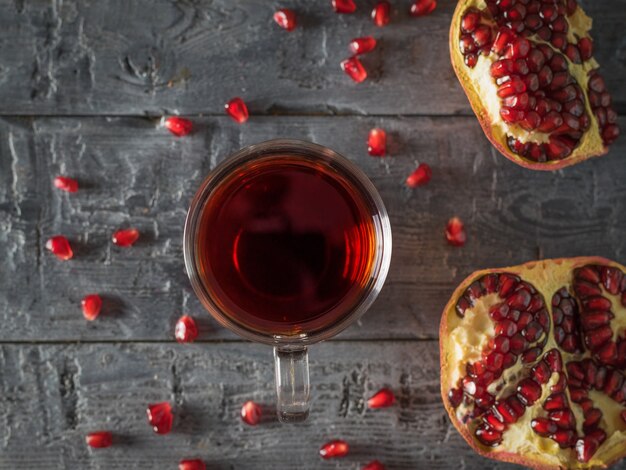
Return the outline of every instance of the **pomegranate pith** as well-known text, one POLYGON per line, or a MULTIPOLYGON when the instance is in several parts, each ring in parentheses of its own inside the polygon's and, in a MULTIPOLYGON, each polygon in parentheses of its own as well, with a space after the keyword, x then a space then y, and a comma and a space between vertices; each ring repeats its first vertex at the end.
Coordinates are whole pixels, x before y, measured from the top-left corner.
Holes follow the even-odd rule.
POLYGON ((470 276, 456 291, 443 314, 440 333, 442 372, 442 394, 446 408, 454 424, 473 448, 483 455, 536 468, 591 468, 604 467, 626 455, 624 425, 614 419, 626 405, 626 340, 623 328, 626 321, 626 309, 621 304, 622 293, 626 290, 625 267, 601 258, 575 258, 536 262, 504 269, 480 271, 470 276), (610 437, 612 445, 603 445, 610 437))
POLYGON ((450 50, 454 69, 487 136, 506 157, 519 164, 534 169, 555 170, 607 152, 607 147, 618 137, 617 118, 604 82, 597 70, 598 66, 592 56, 592 42, 588 35, 591 22, 574 0, 488 0, 478 8, 475 0, 460 0, 455 11, 450 32, 450 50))
POLYGON ((349 451, 349 446, 347 442, 343 440, 334 440, 326 443, 322 445, 319 451, 320 456, 324 459, 329 459, 334 458, 343 457, 347 455, 349 451))
POLYGON ((79 186, 77 180, 69 177, 63 176, 58 176, 54 178, 53 184, 56 188, 66 192, 73 193, 78 191, 79 186))

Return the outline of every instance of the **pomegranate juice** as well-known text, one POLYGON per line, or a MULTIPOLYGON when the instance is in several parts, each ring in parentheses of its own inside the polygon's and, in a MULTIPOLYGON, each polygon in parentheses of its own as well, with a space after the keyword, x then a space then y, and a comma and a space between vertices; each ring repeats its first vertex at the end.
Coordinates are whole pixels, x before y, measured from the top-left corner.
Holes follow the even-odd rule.
POLYGON ((220 184, 203 206, 197 245, 197 252, 202 282, 223 311, 234 320, 258 331, 277 334, 297 334, 328 326, 348 315, 359 300, 370 275, 375 255, 375 234, 372 216, 361 195, 344 176, 328 166, 299 157, 282 155, 253 161, 220 184))

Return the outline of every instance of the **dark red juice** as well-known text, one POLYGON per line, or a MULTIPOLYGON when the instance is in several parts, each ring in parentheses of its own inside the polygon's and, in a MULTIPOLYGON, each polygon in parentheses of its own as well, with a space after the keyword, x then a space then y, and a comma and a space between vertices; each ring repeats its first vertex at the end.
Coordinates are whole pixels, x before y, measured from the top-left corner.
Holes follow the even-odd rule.
POLYGON ((263 158, 250 163, 221 183, 209 197, 202 212, 199 234, 196 240, 202 282, 223 311, 234 320, 258 331, 277 334, 295 334, 325 328, 349 314, 361 298, 365 285, 369 280, 375 255, 375 234, 372 215, 360 192, 341 174, 322 163, 309 161, 302 157, 279 156, 263 158))

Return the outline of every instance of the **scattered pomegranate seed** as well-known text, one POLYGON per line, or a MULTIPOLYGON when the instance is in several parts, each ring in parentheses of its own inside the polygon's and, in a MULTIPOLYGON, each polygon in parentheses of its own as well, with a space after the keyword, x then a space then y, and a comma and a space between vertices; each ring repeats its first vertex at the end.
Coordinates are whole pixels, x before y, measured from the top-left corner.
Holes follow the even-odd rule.
POLYGON ((116 231, 113 235, 112 238, 113 243, 121 247, 129 247, 133 245, 137 241, 139 237, 139 230, 132 228, 128 229, 124 229, 116 231))
POLYGON ((411 6, 410 10, 410 14, 415 17, 424 16, 429 14, 436 8, 437 4, 436 0, 418 0, 411 6))
POLYGON ((248 401, 243 404, 241 411, 241 417, 243 421, 247 424, 252 426, 256 425, 260 422, 261 414, 261 408, 258 404, 253 401, 248 401))
POLYGON ((149 404, 147 410, 148 421, 153 428, 154 432, 158 434, 166 434, 170 432, 173 424, 173 416, 171 404, 167 402, 160 402, 162 403, 149 404))
POLYGON ((206 466, 204 462, 200 459, 188 459, 179 461, 179 470, 206 470, 206 466))
POLYGON ((466 241, 466 235, 463 222, 457 217, 452 217, 448 222, 446 227, 445 234, 448 243, 454 246, 463 246, 466 241))
POLYGON ((164 120, 164 126, 174 135, 180 137, 188 135, 192 131, 193 127, 193 123, 189 120, 181 117, 169 117, 164 120))
POLYGON ((95 448, 106 448, 112 446, 112 434, 107 431, 98 431, 87 434, 86 438, 86 442, 90 447, 95 448))
POLYGON ((192 342, 196 339, 198 335, 198 331, 195 320, 191 316, 185 315, 180 317, 176 324, 175 329, 175 337, 178 342, 183 343, 192 342))
POLYGON ((295 12, 289 9, 282 9, 275 12, 273 18, 276 23, 282 28, 288 31, 294 30, 297 24, 295 12))
POLYGON ((390 9, 391 7, 389 1, 384 0, 377 3, 372 11, 371 16, 373 21, 376 26, 381 27, 385 26, 389 23, 390 13, 390 9))
POLYGON ((356 3, 352 0, 332 0, 332 6, 335 12, 345 14, 355 13, 356 9, 356 3))
POLYGON ((360 61, 357 57, 352 57, 341 62, 341 67, 344 72, 353 80, 358 83, 363 82, 367 77, 367 73, 365 69, 360 61))
POLYGON ((353 39, 350 43, 349 46, 350 51, 354 54, 357 55, 365 54, 371 52, 375 48, 377 43, 376 39, 370 36, 353 39))
POLYGON ((425 185, 431 180, 432 175, 432 171, 429 165, 425 163, 421 163, 416 170, 409 175, 406 180, 406 185, 410 188, 414 188, 425 185))
POLYGON ((78 184, 77 180, 69 177, 62 176, 58 176, 54 178, 54 186, 58 189, 68 192, 73 193, 78 191, 78 184))
POLYGON ((366 464, 363 468, 362 466, 362 470, 385 470, 385 466, 379 461, 378 460, 374 460, 366 464))
POLYGON ((347 455, 349 451, 349 447, 348 443, 342 440, 334 440, 326 443, 320 448, 319 452, 321 457, 325 459, 335 458, 339 457, 343 457, 347 455))
POLYGON ((73 252, 69 242, 66 237, 58 235, 51 238, 47 241, 45 247, 55 255, 58 259, 63 260, 70 260, 73 256, 73 252))
POLYGON ((231 118, 236 122, 240 124, 245 123, 248 119, 249 115, 247 106, 243 100, 239 97, 235 97, 228 102, 225 106, 226 111, 231 118))
POLYGON ((84 297, 81 302, 82 310, 84 316, 86 320, 92 321, 96 319, 100 313, 102 304, 102 298, 97 294, 91 294, 84 297))
POLYGON ((381 388, 378 392, 368 399, 367 403, 369 408, 382 408, 392 406, 395 402, 395 396, 392 390, 385 388, 381 388))
POLYGON ((368 151, 369 155, 383 157, 386 153, 386 132, 382 129, 378 128, 374 128, 370 130, 368 140, 368 151))

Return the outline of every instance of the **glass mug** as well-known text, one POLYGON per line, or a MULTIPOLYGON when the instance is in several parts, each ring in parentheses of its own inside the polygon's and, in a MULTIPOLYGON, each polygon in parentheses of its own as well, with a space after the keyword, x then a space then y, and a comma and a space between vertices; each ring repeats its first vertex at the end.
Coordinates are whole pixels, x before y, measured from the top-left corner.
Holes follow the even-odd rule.
POLYGON ((203 305, 220 324, 248 340, 273 346, 276 370, 277 414, 281 422, 305 421, 309 412, 310 392, 307 347, 337 334, 359 318, 370 306, 382 288, 390 264, 392 241, 389 219, 381 198, 372 183, 358 167, 334 151, 319 145, 297 140, 272 140, 244 148, 220 163, 204 180, 193 199, 187 215, 184 233, 184 254, 186 269, 193 288, 203 305))

